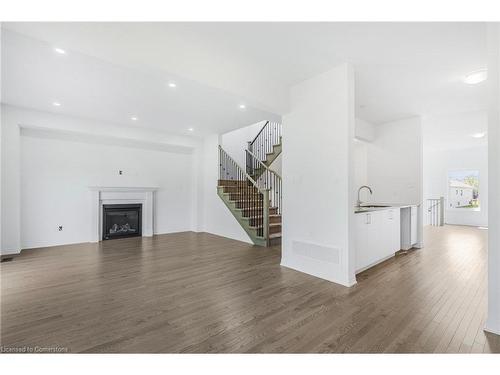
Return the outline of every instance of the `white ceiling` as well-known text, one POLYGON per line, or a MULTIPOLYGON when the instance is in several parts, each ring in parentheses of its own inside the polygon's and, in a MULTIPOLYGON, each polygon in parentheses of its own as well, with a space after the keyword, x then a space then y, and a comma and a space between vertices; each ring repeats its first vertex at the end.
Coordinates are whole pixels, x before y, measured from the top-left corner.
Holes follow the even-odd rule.
POLYGON ((203 135, 212 132, 221 132, 251 124, 266 119, 277 119, 274 114, 249 106, 244 110, 239 109, 239 105, 245 101, 239 97, 193 81, 151 70, 145 71, 113 64, 69 50, 65 56, 55 52, 52 45, 13 33, 3 31, 2 36, 2 101, 8 104, 36 109, 134 126, 144 126, 180 134, 203 135), (173 81, 177 84, 177 88, 169 88, 168 83, 173 81), (53 107, 52 102, 61 102, 61 107, 53 107), (132 121, 131 117, 137 117, 138 121, 132 121), (194 132, 187 131, 192 127, 194 132))
POLYGON ((486 25, 482 23, 4 23, 2 27, 47 43, 27 39, 22 43, 16 42, 9 45, 8 40, 22 37, 4 31, 7 47, 2 59, 4 76, 4 101, 40 109, 56 98, 65 104, 57 110, 77 115, 85 115, 116 122, 126 122, 130 113, 136 112, 144 126, 153 126, 171 131, 192 126, 206 132, 235 128, 288 111, 288 86, 322 72, 339 63, 349 61, 355 66, 357 115, 375 124, 413 115, 430 115, 482 110, 486 108, 487 91, 484 83, 474 86, 464 85, 461 80, 466 73, 486 66, 486 25), (163 83, 172 77, 180 83, 177 92, 166 91, 163 83), (61 46, 69 51, 68 56, 55 56, 51 46, 61 46), (245 112, 234 111, 241 100, 251 107, 245 112))
POLYGON ((425 152, 432 151, 440 151, 453 149, 457 150, 477 147, 488 148, 488 138, 487 134, 488 126, 488 116, 486 111, 482 112, 471 112, 446 115, 426 116, 423 120, 423 144, 425 152), (472 137, 478 134, 484 134, 485 136, 480 138, 472 137))

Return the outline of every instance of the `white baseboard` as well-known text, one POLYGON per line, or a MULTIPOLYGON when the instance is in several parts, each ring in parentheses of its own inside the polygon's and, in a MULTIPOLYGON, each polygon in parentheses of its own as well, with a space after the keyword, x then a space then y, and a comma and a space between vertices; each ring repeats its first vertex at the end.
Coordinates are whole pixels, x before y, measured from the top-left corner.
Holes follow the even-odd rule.
POLYGON ((491 328, 487 325, 482 329, 485 331, 493 334, 498 335, 500 336, 500 328, 499 330, 491 328))
POLYGON ((286 268, 309 275, 331 282, 347 287, 351 287, 357 284, 357 279, 351 280, 342 280, 330 277, 326 273, 316 272, 312 272, 308 269, 304 269, 303 267, 297 267, 296 265, 285 262, 282 258, 280 265, 286 268))

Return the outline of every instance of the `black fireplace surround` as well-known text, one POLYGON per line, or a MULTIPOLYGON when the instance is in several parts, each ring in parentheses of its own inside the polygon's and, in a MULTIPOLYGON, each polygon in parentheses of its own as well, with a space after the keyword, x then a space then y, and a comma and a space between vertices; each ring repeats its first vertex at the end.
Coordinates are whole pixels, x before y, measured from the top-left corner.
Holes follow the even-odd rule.
POLYGON ((129 237, 142 236, 142 204, 105 204, 103 207, 103 240, 118 238, 129 237))

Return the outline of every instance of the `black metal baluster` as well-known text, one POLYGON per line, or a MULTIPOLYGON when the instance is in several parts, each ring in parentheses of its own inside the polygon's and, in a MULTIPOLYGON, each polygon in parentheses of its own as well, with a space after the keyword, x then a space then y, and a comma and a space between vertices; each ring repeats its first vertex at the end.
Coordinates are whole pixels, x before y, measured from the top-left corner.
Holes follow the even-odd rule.
POLYGON ((219 154, 219 178, 234 181, 233 186, 237 186, 229 191, 236 192, 237 207, 243 210, 245 217, 248 217, 252 227, 256 228, 258 236, 263 237, 268 233, 268 216, 271 212, 265 212, 264 208, 269 208, 273 207, 278 215, 282 215, 282 182, 278 175, 269 170, 264 163, 268 153, 273 153, 273 147, 280 142, 281 132, 281 124, 267 121, 253 141, 248 143, 248 148, 245 159, 246 164, 244 169, 240 168, 236 162, 220 147, 219 154), (269 202, 264 203, 265 197, 269 202))

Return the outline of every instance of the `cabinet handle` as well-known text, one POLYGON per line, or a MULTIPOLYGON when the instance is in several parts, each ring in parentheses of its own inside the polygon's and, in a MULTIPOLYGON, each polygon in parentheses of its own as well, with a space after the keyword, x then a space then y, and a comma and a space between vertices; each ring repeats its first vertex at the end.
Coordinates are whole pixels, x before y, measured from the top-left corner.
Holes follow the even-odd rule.
POLYGON ((366 224, 371 224, 371 214, 367 214, 366 217, 366 224))

